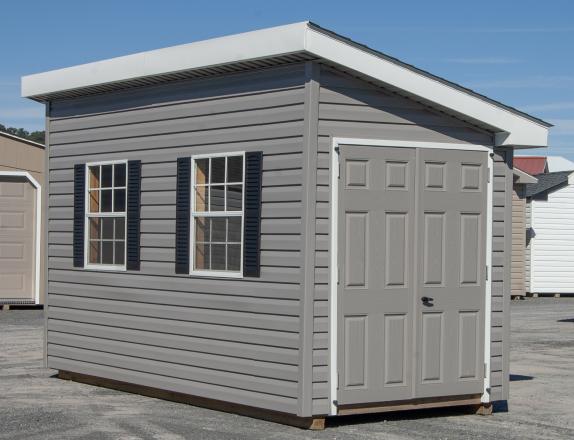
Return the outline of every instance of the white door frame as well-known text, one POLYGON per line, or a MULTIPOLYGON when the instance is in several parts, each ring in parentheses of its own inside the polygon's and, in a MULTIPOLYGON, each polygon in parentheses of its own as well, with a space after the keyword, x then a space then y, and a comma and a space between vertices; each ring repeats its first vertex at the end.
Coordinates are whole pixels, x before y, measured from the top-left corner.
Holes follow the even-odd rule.
MULTIPOLYGON (((330 303, 329 307, 330 369, 330 415, 337 415, 337 404, 338 373, 337 356, 338 342, 337 338, 338 326, 338 294, 337 290, 338 266, 338 188, 340 156, 338 150, 340 145, 352 145, 386 147, 464 150, 491 153, 493 148, 483 145, 433 142, 418 142, 390 140, 333 137, 331 148, 331 185, 330 198, 331 202, 330 239, 330 303)), ((492 201, 493 179, 493 157, 488 153, 488 170, 487 199, 486 256, 487 278, 485 286, 485 294, 484 315, 485 319, 484 336, 484 358, 485 368, 483 393, 480 400, 484 403, 490 402, 490 368, 491 316, 492 240, 492 201)))
POLYGON ((0 171, 0 177, 6 176, 13 177, 24 177, 33 185, 36 191, 35 224, 35 261, 34 265, 35 269, 34 280, 34 300, 35 304, 39 304, 40 300, 40 276, 41 254, 41 225, 42 213, 41 209, 42 203, 42 189, 40 184, 28 171, 0 171))

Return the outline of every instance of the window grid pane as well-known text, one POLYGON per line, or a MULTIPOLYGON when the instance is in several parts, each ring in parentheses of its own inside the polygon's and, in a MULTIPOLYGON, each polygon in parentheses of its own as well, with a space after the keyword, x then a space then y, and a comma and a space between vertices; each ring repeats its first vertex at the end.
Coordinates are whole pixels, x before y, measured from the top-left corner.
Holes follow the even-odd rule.
POLYGON ((88 221, 87 260, 89 264, 98 265, 112 265, 121 266, 125 265, 126 205, 126 185, 126 163, 117 163, 115 164, 88 165, 88 221))
POLYGON ((194 160, 194 187, 192 193, 192 218, 192 237, 194 241, 193 252, 193 270, 208 271, 220 271, 239 272, 241 268, 243 208, 243 155, 232 154, 227 156, 200 158, 194 160))

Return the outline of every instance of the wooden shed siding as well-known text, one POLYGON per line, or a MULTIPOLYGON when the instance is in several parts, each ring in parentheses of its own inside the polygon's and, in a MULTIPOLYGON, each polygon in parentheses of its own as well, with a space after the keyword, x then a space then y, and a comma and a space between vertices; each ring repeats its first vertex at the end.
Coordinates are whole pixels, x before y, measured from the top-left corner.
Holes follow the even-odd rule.
MULTIPOLYGON (((460 143, 478 143, 484 145, 492 145, 492 136, 464 122, 428 108, 418 103, 362 81, 330 68, 322 67, 320 79, 319 127, 316 211, 316 250, 315 267, 317 275, 315 286, 314 317, 316 322, 313 347, 316 354, 314 368, 328 375, 329 345, 328 322, 329 294, 330 209, 330 182, 331 146, 333 137, 348 137, 460 143)), ((324 414, 329 412, 329 385, 327 379, 319 377, 314 379, 313 409, 315 414, 324 414)), ((505 181, 497 177, 495 181, 500 188, 497 200, 501 200, 502 215, 497 226, 504 228, 505 204, 505 181)), ((506 177, 505 171, 499 168, 499 173, 506 177)), ((504 242, 504 231, 501 238, 504 242)), ((499 279, 505 278, 502 273, 499 279)))
POLYGON ((512 266, 511 289, 512 295, 518 295, 523 296, 525 293, 525 275, 524 271, 525 261, 526 232, 525 219, 525 199, 523 195, 524 185, 514 183, 512 195, 512 266))
MULTIPOLYGON (((50 130, 48 251, 49 255, 48 363, 50 367, 280 411, 296 413, 298 401, 302 270, 301 263, 302 245, 304 67, 300 65, 205 80, 195 80, 53 103, 49 123, 50 130), (261 277, 254 279, 207 279, 175 274, 175 198, 177 157, 214 152, 252 151, 263 150, 262 234, 261 277), (72 268, 73 164, 112 159, 137 159, 142 161, 141 270, 137 272, 109 272, 72 268)), ((312 371, 316 379, 325 377, 320 369, 312 371)))

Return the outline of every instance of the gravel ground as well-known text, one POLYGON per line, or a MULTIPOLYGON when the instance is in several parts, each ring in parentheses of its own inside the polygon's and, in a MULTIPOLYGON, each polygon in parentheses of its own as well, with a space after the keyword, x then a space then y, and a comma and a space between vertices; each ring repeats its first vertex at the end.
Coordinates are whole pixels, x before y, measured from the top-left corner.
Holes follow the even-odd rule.
POLYGON ((488 417, 465 414, 461 411, 445 410, 406 412, 394 415, 349 417, 328 421, 328 429, 320 432, 307 431, 272 423, 61 380, 54 377, 55 371, 42 368, 43 316, 40 310, 0 312, 0 439, 164 439, 168 440, 191 439, 413 439, 574 439, 574 299, 541 298, 512 302, 511 395, 508 412, 500 411, 488 417))

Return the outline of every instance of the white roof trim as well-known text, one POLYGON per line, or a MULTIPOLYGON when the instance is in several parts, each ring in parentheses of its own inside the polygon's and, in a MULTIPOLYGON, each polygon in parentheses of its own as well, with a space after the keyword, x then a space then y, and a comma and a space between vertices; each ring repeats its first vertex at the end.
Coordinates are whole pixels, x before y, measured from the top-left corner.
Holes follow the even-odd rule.
POLYGON ((522 146, 537 147, 548 146, 548 127, 509 109, 408 67, 384 58, 364 48, 315 27, 308 22, 303 22, 181 45, 22 77, 22 96, 31 97, 97 85, 124 81, 137 78, 159 75, 296 53, 306 52, 367 76, 452 111, 490 126, 496 131, 495 142, 496 146, 522 146))
POLYGON ((517 178, 516 182, 514 183, 522 184, 526 184, 537 183, 538 179, 535 177, 517 168, 513 168, 513 173, 517 178))
POLYGON ((2 136, 16 140, 25 143, 40 147, 45 148, 45 145, 37 142, 20 137, 6 132, 0 131, 0 136, 2 136))

